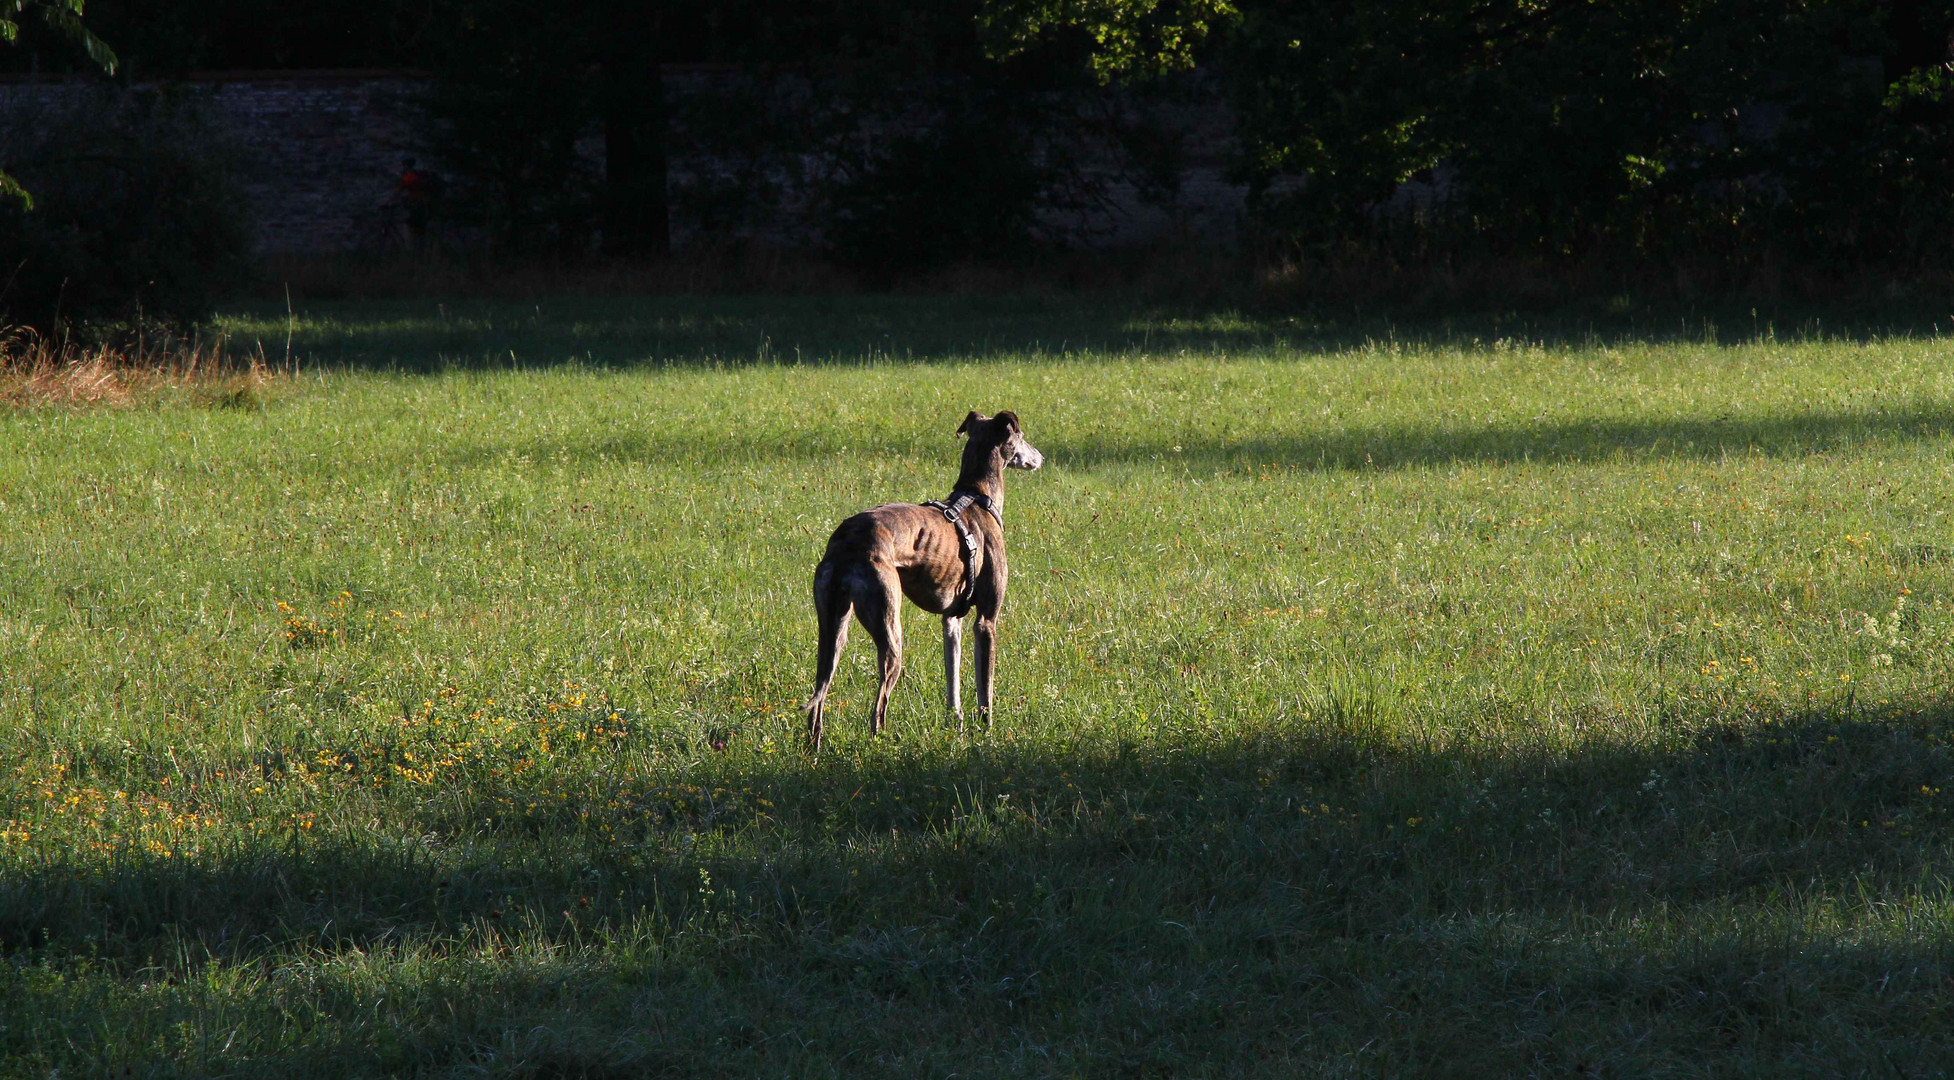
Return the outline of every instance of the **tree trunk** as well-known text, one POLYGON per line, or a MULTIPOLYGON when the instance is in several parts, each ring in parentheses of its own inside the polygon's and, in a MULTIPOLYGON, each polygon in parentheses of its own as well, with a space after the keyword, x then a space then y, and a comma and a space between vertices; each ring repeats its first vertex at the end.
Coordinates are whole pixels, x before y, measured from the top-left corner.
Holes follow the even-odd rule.
POLYGON ((670 240, 668 195, 667 111, 661 69, 655 61, 634 59, 606 65, 606 87, 603 117, 605 149, 605 182, 602 244, 605 254, 624 256, 669 254, 670 240))

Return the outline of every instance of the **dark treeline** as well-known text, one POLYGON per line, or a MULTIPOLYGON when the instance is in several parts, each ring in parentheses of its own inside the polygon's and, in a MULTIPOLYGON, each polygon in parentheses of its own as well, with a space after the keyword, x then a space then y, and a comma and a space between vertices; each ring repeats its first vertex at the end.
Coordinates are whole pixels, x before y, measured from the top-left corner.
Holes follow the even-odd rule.
MULTIPOLYGON (((1248 186, 1252 241, 1298 258, 1380 257, 1400 265, 1489 258, 1737 267, 1779 264, 1882 267, 1882 273, 1945 269, 1954 211, 1954 3, 1938 0, 1490 0, 1461 5, 1414 0, 1195 0, 1122 3, 1043 0, 650 0, 323 0, 298 6, 238 0, 90 0, 87 22, 121 54, 120 80, 147 81, 194 69, 411 67, 435 76, 425 107, 430 142, 458 179, 456 205, 501 249, 653 255, 669 250, 674 206, 710 229, 749 221, 791 194, 839 259, 882 274, 933 263, 1008 257, 1066 241, 1049 211, 1098 198, 1075 158, 1083 137, 1117 149, 1142 188, 1172 197, 1178 147, 1128 106, 1145 95, 1176 93, 1175 61, 1195 64, 1235 109, 1237 178, 1248 186), (723 65, 716 94, 673 94, 658 72, 672 64, 723 65), (712 159, 710 175, 674 175, 679 154, 712 159)), ((29 28, 0 58, 13 70, 64 71, 88 67, 72 44, 29 28)))
POLYGON ((1263 201, 1272 226, 1299 240, 1325 242, 1392 238, 1430 248, 1478 247, 1532 253, 1743 259, 1778 257, 1912 262, 1942 259, 1954 201, 1949 4, 1911 0, 1694 0, 1690 2, 1507 0, 1456 6, 1401 0, 1255 2, 1221 54, 1240 112, 1246 178, 1267 193, 1294 179, 1304 183, 1263 201), (1407 180, 1426 180, 1429 200, 1415 213, 1380 213, 1407 180))

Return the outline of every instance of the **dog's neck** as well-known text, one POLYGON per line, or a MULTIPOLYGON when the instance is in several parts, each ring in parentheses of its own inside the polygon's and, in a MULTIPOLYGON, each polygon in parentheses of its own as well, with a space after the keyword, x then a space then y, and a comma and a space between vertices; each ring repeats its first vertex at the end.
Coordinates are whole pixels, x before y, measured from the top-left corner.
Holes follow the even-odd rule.
POLYGON ((998 446, 966 445, 960 474, 952 490, 966 490, 982 493, 1001 512, 1003 499, 1003 474, 1005 466, 998 446))

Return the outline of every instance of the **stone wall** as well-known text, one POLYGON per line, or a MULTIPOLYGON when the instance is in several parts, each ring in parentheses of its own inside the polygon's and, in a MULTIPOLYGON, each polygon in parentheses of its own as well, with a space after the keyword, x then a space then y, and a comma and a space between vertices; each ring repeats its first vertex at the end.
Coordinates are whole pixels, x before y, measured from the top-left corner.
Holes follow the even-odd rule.
MULTIPOLYGON (((225 72, 194 75, 171 90, 201 96, 218 125, 243 150, 259 250, 266 253, 332 253, 399 243, 388 206, 405 157, 439 166, 415 135, 414 99, 427 85, 425 76, 396 71, 335 71, 331 72, 225 72)), ((1165 207, 1144 200, 1137 185, 1117 172, 1112 154, 1099 154, 1099 183, 1107 197, 1100 209, 1054 217, 1052 224, 1097 246, 1140 244, 1166 233, 1215 237, 1232 236, 1242 218, 1243 188, 1227 182, 1228 116, 1213 95, 1160 111, 1160 120, 1183 137, 1185 165, 1177 199, 1165 207)), ((806 203, 789 197, 783 214, 716 234, 680 217, 673 221, 674 240, 683 246, 741 237, 787 246, 819 242, 818 225, 797 209, 806 203)), ((14 78, 0 83, 0 107, 35 103, 56 104, 93 91, 88 83, 14 78)), ((672 93, 698 93, 713 77, 710 72, 678 71, 667 76, 672 93)), ((671 164, 674 176, 713 172, 714 163, 676 155, 671 164)))
MULTIPOLYGON (((385 230, 385 203, 393 193, 402 158, 418 154, 412 124, 412 99, 425 80, 397 72, 242 72, 198 75, 171 86, 170 91, 201 99, 220 131, 235 143, 243 159, 245 185, 261 252, 323 253, 355 249, 385 230)), ((97 84, 76 80, 14 79, 0 82, 0 108, 46 109, 52 116, 101 90, 97 84)), ((138 86, 137 93, 158 92, 155 86, 138 86)))
POLYGON ((211 79, 206 89, 213 112, 242 146, 250 163, 247 182, 259 231, 261 249, 270 252, 325 252, 346 250, 371 242, 388 227, 383 208, 393 194, 404 157, 425 157, 414 136, 412 100, 423 81, 396 75, 359 76, 321 75, 317 76, 211 79))
POLYGON ((1120 174, 1111 155, 1101 155, 1101 181, 1107 190, 1108 211, 1081 223, 1097 245, 1105 247, 1133 246, 1150 242, 1164 235, 1221 241, 1233 239, 1244 224, 1246 188, 1227 179, 1233 149, 1232 116, 1221 102, 1218 90, 1210 85, 1205 91, 1178 105, 1150 105, 1151 118, 1180 138, 1182 165, 1176 198, 1163 205, 1144 198, 1137 184, 1120 174))
POLYGON ((213 113, 244 150, 248 161, 247 181, 262 251, 316 253, 348 250, 383 239, 388 227, 385 206, 394 191, 403 157, 426 157, 415 143, 411 100, 423 81, 396 74, 333 74, 214 77, 200 81, 196 89, 207 96, 213 113))

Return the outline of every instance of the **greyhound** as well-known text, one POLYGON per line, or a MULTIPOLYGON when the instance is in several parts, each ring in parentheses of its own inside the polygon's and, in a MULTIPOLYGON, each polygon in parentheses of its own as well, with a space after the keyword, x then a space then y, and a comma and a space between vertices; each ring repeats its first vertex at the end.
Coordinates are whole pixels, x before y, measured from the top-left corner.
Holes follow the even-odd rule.
POLYGON ((847 518, 834 531, 813 577, 813 595, 819 630, 815 687, 807 707, 809 748, 818 752, 822 736, 824 706, 847 635, 847 621, 851 608, 877 646, 882 677, 870 728, 878 734, 885 730, 888 702, 901 673, 903 647, 899 591, 923 610, 943 616, 947 708, 962 729, 963 715, 960 689, 961 646, 964 615, 975 609, 977 698, 980 718, 991 725, 995 627, 1007 579, 1002 513, 1004 469, 1037 470, 1044 456, 1025 440, 1018 417, 1008 410, 990 418, 971 411, 955 434, 967 436, 959 476, 946 502, 885 504, 847 518))

